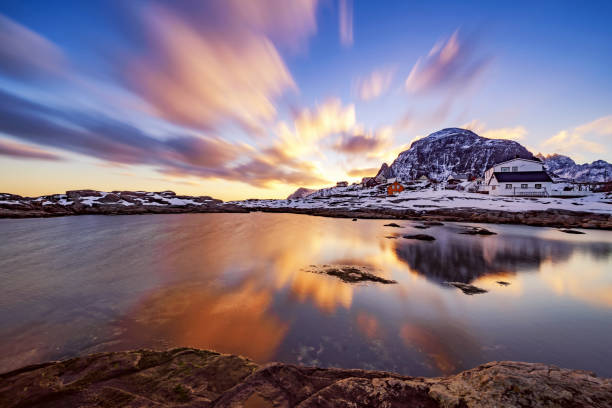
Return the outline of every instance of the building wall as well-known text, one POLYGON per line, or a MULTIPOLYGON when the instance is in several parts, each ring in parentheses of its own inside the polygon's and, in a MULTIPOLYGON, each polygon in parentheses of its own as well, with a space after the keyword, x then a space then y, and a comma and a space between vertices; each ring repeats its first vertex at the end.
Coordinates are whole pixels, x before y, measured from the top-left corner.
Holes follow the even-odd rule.
POLYGON ((553 182, 509 182, 499 183, 494 177, 489 185, 489 194, 498 196, 535 195, 543 194, 547 195, 551 194, 553 182), (536 184, 540 185, 541 188, 536 188, 536 184), (511 186, 511 188, 507 188, 507 184, 511 186), (526 184, 526 188, 522 187, 526 184))
POLYGON ((542 163, 523 159, 514 159, 507 162, 501 163, 496 165, 489 169, 485 173, 485 183, 488 184, 494 172, 501 172, 505 171, 501 168, 507 168, 509 172, 516 171, 544 171, 544 167, 542 163))

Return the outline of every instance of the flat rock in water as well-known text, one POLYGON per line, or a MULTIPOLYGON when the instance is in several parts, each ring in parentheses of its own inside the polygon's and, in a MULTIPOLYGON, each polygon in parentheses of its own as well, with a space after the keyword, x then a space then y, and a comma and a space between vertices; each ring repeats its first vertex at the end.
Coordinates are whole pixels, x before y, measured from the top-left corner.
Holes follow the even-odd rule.
POLYGON ((42 408, 69 407, 187 407, 220 408, 262 406, 314 408, 319 407, 443 407, 452 408, 517 407, 612 407, 612 379, 600 378, 588 371, 564 369, 545 364, 506 361, 492 362, 446 377, 411 377, 388 372, 351 369, 305 367, 280 363, 260 365, 243 357, 189 348, 178 348, 165 351, 142 350, 94 354, 59 362, 51 362, 30 366, 0 375, 0 407, 11 408, 35 406, 42 408))
POLYGON ((460 282, 444 282, 447 284, 451 286, 453 286, 459 289, 465 294, 470 295, 486 293, 488 292, 487 290, 477 287, 473 285, 460 282))
POLYGON ((408 239, 413 239, 427 241, 434 241, 435 239, 435 237, 425 234, 417 234, 413 235, 404 235, 403 238, 408 239))
POLYGON ((311 264, 310 268, 304 270, 313 273, 324 274, 336 277, 347 283, 372 282, 387 284, 393 284, 398 282, 396 281, 383 278, 372 273, 370 268, 356 265, 329 265, 317 266, 313 267, 311 264))
POLYGON ((395 223, 390 223, 388 224, 383 225, 385 226, 399 228, 401 228, 401 226, 395 223))
POLYGON ((444 224, 444 223, 436 221, 427 221, 423 223, 423 224, 427 226, 443 226, 444 224))
POLYGON ((460 234, 471 235, 496 235, 496 233, 483 228, 478 227, 474 227, 461 232, 460 233, 460 234))
POLYGON ((576 230, 567 229, 563 229, 559 231, 569 234, 585 234, 584 232, 576 230))
POLYGON ((422 225, 417 225, 413 226, 414 228, 419 229, 428 229, 429 227, 430 226, 422 225))

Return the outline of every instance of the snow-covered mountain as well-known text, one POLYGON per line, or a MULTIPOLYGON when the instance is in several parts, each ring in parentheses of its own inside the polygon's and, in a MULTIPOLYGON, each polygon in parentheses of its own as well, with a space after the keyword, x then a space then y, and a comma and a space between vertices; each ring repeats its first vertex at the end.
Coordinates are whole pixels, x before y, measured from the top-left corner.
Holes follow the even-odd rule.
POLYGON ((602 160, 598 160, 591 163, 577 164, 569 157, 564 155, 554 154, 545 156, 540 153, 536 156, 543 161, 547 171, 561 178, 583 182, 604 182, 612 179, 612 164, 602 160))
POLYGON ((466 174, 473 176, 482 176, 486 169, 497 163, 517 157, 534 160, 538 160, 528 150, 519 143, 509 140, 483 138, 469 130, 458 128, 447 128, 431 134, 412 143, 409 149, 399 154, 389 168, 394 176, 409 179, 415 179, 423 175, 435 180, 442 181, 453 173, 466 174))
POLYGON ((301 187, 300 187, 293 193, 287 197, 288 200, 293 199, 299 199, 304 198, 316 191, 317 190, 301 187))
POLYGON ((375 177, 378 180, 382 178, 385 179, 395 177, 393 170, 386 164, 388 163, 383 163, 383 164, 378 172, 375 177))

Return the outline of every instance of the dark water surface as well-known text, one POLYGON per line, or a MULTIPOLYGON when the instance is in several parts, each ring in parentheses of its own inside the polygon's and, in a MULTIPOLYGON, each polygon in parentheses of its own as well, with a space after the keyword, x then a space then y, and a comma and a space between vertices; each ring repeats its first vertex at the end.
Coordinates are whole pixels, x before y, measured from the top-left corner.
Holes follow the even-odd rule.
POLYGON ((0 372, 28 364, 96 352, 148 347, 190 346, 244 355, 259 362, 278 361, 311 365, 388 370, 410 375, 436 375, 453 373, 492 360, 534 361, 592 370, 602 376, 612 376, 612 232, 587 230, 585 235, 568 235, 553 229, 520 226, 486 225, 496 236, 471 236, 458 234, 466 224, 450 224, 417 231, 415 222, 401 221, 402 229, 382 226, 389 221, 336 219, 287 214, 250 213, 119 216, 84 216, 49 219, 0 220, 0 372), (381 276, 399 281, 394 285, 345 283, 334 277, 306 272, 300 269, 322 264, 355 264, 374 268, 381 276), (490 292, 471 296, 444 284, 445 280, 471 283, 490 292), (424 233, 435 236, 437 241, 429 242, 385 238, 390 235, 424 233), (503 287, 497 281, 511 282, 503 287))

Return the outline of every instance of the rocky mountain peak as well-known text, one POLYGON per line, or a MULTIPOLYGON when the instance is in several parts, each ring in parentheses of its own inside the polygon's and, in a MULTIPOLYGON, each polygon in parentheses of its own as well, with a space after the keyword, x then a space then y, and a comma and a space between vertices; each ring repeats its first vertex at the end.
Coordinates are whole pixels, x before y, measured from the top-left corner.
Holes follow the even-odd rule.
POLYGON ((536 159, 531 152, 517 142, 509 140, 484 138, 469 130, 460 128, 446 128, 431 134, 412 143, 409 149, 399 154, 395 161, 391 164, 390 169, 395 176, 407 179, 415 179, 423 175, 435 180, 442 181, 452 174, 459 173, 474 176, 482 176, 486 170, 497 163, 518 157, 532 160, 536 159))

